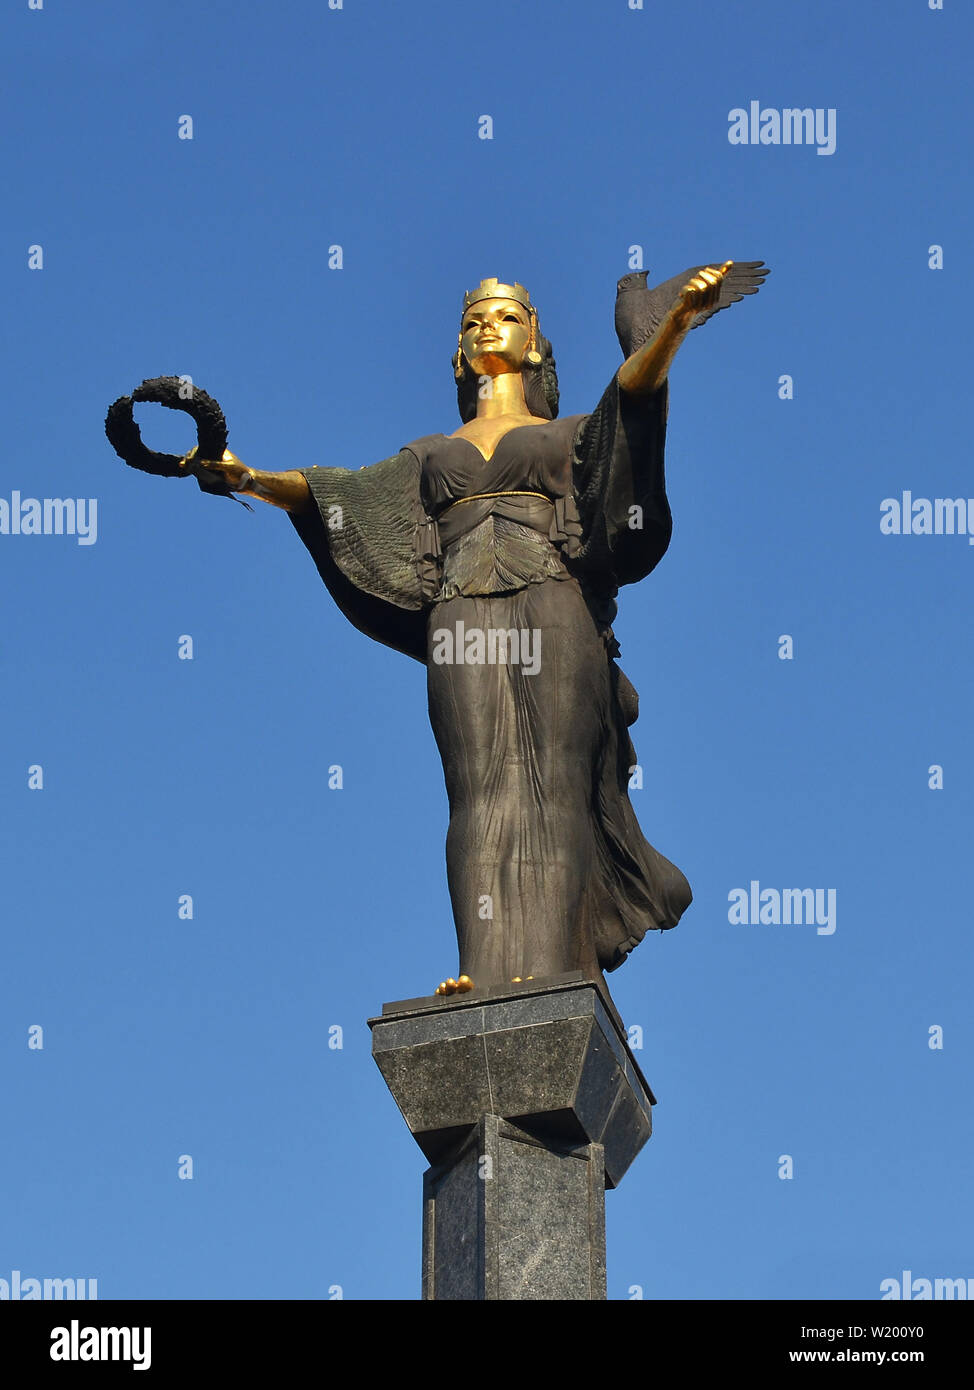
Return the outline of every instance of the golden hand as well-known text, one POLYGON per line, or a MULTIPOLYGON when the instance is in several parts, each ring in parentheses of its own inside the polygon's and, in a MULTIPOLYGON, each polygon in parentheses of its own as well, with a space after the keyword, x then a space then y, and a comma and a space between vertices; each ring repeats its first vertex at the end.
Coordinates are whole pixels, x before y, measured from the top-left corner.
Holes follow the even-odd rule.
POLYGON ((243 464, 236 455, 227 449, 221 460, 203 460, 196 457, 197 450, 195 445, 184 457, 183 467, 188 471, 202 470, 212 475, 212 481, 222 480, 230 491, 253 495, 270 504, 292 513, 299 513, 310 505, 311 495, 307 480, 300 471, 269 472, 253 469, 243 464))
POLYGON ((651 339, 629 357, 619 369, 617 378, 621 389, 632 394, 648 394, 662 387, 677 351, 689 332, 698 314, 712 309, 718 300, 722 283, 734 262, 729 261, 718 267, 706 267, 691 278, 681 291, 651 339))
POLYGON ((248 468, 228 449, 224 451, 222 460, 206 460, 197 457, 197 446, 194 446, 183 458, 180 467, 194 473, 201 469, 214 474, 213 482, 220 478, 231 491, 248 491, 254 479, 254 471, 248 468))
POLYGON ((721 284, 733 265, 733 261, 728 261, 719 267, 707 267, 695 275, 682 289, 675 307, 681 318, 686 318, 689 326, 696 315, 712 308, 719 297, 721 284))

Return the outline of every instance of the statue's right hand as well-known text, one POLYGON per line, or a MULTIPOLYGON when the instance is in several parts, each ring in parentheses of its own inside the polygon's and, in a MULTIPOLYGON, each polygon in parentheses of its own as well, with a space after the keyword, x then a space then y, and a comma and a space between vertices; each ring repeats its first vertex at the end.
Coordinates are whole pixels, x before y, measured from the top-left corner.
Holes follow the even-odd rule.
MULTIPOLYGON (((271 473, 251 468, 244 464, 230 450, 225 450, 221 461, 198 458, 197 445, 181 461, 180 471, 184 476, 195 475, 202 491, 228 497, 235 493, 250 494, 269 504, 290 512, 300 513, 312 504, 312 495, 306 478, 300 470, 271 473)), ((236 498, 249 508, 249 502, 236 498)))
POLYGON ((223 482, 230 491, 245 491, 249 483, 253 478, 253 471, 245 465, 228 448, 224 452, 222 460, 210 460, 202 459, 197 456, 197 445, 184 456, 184 461, 181 466, 187 474, 192 474, 198 477, 202 474, 203 480, 212 483, 223 482))

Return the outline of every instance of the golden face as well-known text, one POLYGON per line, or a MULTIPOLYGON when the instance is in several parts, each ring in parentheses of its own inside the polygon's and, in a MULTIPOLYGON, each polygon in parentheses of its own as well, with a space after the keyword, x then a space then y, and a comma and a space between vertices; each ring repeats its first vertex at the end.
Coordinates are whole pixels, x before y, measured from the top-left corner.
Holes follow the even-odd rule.
POLYGON ((521 371, 530 338, 530 312, 514 300, 492 298, 473 303, 463 316, 461 328, 461 345, 464 356, 475 374, 493 376, 521 371))

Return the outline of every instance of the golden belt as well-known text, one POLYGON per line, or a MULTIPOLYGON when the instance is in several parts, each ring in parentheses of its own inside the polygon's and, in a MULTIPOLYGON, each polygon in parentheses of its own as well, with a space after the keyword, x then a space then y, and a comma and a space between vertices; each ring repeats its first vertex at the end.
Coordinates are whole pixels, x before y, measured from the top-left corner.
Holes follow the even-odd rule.
POLYGON ((553 499, 547 495, 532 491, 517 490, 519 491, 501 491, 478 494, 456 500, 443 510, 441 515, 458 505, 476 500, 499 498, 512 496, 519 497, 536 497, 553 505, 553 499))

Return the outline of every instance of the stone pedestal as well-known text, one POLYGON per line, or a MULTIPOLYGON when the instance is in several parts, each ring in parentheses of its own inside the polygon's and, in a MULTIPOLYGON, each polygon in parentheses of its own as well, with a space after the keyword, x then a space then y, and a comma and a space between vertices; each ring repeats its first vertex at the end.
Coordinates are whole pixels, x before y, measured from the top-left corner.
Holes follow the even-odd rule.
POLYGON ((653 1096, 630 1051, 614 1010, 597 985, 579 973, 442 998, 427 998, 384 1005, 382 1018, 372 1019, 373 1054, 413 1136, 432 1165, 424 1177, 423 1298, 428 1299, 605 1300, 604 1190, 617 1185, 650 1134, 653 1096))

